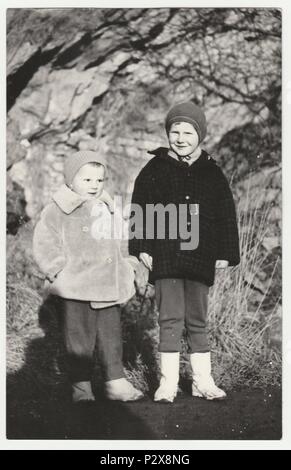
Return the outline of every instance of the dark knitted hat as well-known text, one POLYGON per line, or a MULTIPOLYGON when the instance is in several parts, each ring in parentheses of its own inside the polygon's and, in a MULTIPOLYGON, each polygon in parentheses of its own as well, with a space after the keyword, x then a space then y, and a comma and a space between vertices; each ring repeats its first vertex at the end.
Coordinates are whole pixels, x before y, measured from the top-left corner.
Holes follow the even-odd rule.
POLYGON ((106 171, 106 164, 103 158, 98 155, 98 153, 90 150, 83 150, 75 153, 69 156, 66 160, 64 166, 64 175, 66 184, 69 185, 72 183, 74 177, 79 170, 82 166, 88 163, 98 163, 104 166, 106 171))
POLYGON ((173 123, 180 122, 186 122, 192 124, 197 132, 199 137, 199 143, 205 139, 207 127, 206 122, 206 118, 204 112, 196 105, 190 101, 188 102, 183 102, 176 105, 171 108, 167 115, 165 123, 167 135, 169 132, 170 128, 173 123))

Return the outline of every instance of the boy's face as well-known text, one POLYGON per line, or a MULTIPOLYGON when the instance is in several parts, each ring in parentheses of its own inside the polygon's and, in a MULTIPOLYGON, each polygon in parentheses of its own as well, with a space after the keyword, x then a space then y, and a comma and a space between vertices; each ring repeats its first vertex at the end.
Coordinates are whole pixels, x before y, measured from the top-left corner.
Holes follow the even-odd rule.
POLYGON ((80 195, 85 197, 92 198, 99 197, 103 191, 104 183, 104 173, 105 171, 103 166, 95 166, 88 164, 84 164, 79 170, 74 177, 73 181, 71 186, 74 191, 80 195))
POLYGON ((195 129, 192 124, 185 122, 178 122, 172 124, 168 136, 170 148, 180 157, 185 157, 192 154, 197 148, 199 144, 199 138, 197 133, 195 129))

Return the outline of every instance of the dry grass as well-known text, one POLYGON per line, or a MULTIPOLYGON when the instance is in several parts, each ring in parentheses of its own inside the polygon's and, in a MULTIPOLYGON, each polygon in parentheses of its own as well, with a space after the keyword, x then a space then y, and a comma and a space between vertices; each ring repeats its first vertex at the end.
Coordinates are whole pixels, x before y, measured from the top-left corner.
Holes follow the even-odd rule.
POLYGON ((281 323, 280 310, 281 292, 274 292, 275 278, 278 274, 280 258, 275 255, 272 260, 273 264, 268 278, 264 283, 260 282, 261 273, 265 271, 269 262, 269 255, 263 247, 262 243, 268 229, 268 219, 271 207, 267 204, 263 208, 253 203, 253 209, 249 209, 251 196, 248 191, 244 202, 239 207, 240 243, 241 262, 238 267, 230 269, 217 273, 215 285, 210 295, 209 316, 209 328, 212 341, 212 346, 216 354, 216 368, 223 382, 229 385, 241 385, 246 384, 256 386, 273 383, 279 384, 281 379, 281 356, 279 344, 272 344, 272 340, 281 323))

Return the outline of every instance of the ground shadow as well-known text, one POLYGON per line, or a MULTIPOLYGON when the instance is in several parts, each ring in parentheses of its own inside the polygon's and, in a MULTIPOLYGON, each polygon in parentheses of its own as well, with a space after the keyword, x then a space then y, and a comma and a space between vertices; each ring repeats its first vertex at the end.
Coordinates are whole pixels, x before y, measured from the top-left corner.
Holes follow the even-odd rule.
POLYGON ((71 401, 70 387, 67 378, 67 367, 61 331, 60 310, 61 304, 56 297, 49 296, 42 305, 39 311, 39 323, 44 333, 43 337, 33 339, 28 343, 25 354, 25 362, 22 368, 14 374, 9 374, 7 378, 7 438, 13 439, 156 439, 155 433, 135 412, 136 403, 124 403, 108 401, 104 398, 97 366, 94 376, 94 387, 96 394, 96 401, 92 403, 73 405, 71 401))

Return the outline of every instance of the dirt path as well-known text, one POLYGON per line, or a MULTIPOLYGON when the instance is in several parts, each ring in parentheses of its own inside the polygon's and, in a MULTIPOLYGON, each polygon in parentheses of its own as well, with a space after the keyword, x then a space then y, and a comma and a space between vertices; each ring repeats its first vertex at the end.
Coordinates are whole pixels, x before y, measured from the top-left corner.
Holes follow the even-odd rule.
POLYGON ((44 397, 40 400, 29 399, 20 403, 11 397, 8 401, 7 437, 13 439, 148 439, 188 439, 192 440, 207 439, 281 439, 281 391, 277 389, 270 389, 266 391, 248 389, 229 393, 228 398, 223 401, 210 402, 197 398, 193 398, 184 392, 180 394, 173 405, 161 404, 154 403, 149 397, 140 402, 126 404, 115 402, 109 402, 100 398, 93 404, 72 405, 54 398, 44 397))

